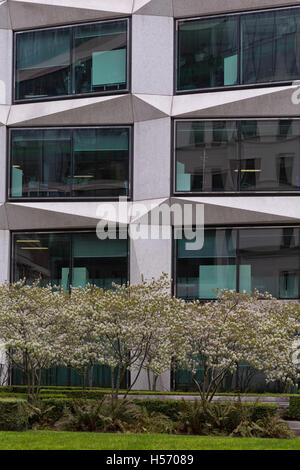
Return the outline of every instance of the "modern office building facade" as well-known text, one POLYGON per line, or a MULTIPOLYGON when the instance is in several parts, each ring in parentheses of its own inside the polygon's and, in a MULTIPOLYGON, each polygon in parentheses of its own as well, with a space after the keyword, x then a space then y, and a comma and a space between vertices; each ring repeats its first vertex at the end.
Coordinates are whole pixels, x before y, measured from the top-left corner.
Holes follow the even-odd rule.
MULTIPOLYGON (((143 274, 146 278, 159 277, 163 271, 174 280, 174 293, 182 298, 210 300, 217 296, 213 289, 260 290, 269 292, 279 299, 300 299, 300 90, 300 2, 279 0, 227 1, 169 0, 8 0, 0 3, 0 281, 42 277, 43 281, 64 286, 83 286, 88 282, 107 288, 114 282, 138 282, 143 274), (204 207, 205 236, 203 248, 194 251, 187 250, 187 240, 163 239, 97 239, 96 227, 108 204, 116 208, 120 195, 130 203, 141 203, 149 214, 166 205, 204 207)), ((77 383, 71 372, 54 371, 48 383, 77 383)), ((180 384, 180 377, 165 373, 158 385, 163 391, 180 384)), ((119 231, 125 230, 130 220, 116 220, 119 231)), ((104 384, 103 371, 98 370, 97 385, 104 384)), ((135 387, 147 388, 142 377, 135 387)))

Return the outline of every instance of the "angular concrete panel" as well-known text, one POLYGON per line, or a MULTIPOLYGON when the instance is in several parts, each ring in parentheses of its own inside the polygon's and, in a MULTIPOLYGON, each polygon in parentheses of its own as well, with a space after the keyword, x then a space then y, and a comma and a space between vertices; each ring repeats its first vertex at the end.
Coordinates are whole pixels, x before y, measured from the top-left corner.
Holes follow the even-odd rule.
POLYGON ((2 1, 4 0, 0 1, 0 29, 9 29, 11 28, 10 13, 9 15, 8 1, 2 1))
POLYGON ((153 15, 162 16, 173 17, 173 4, 172 0, 135 0, 134 3, 133 13, 140 15, 153 15))
POLYGON ((133 122, 132 104, 130 95, 114 95, 116 96, 89 98, 80 99, 35 103, 12 106, 8 121, 8 125, 28 126, 29 125, 60 125, 89 125, 112 124, 129 124, 133 122))
POLYGON ((10 232, 7 230, 0 230, 0 284, 1 284, 6 281, 10 281, 10 232))
POLYGON ((23 29, 37 27, 65 24, 87 21, 99 20, 109 18, 116 18, 130 15, 132 10, 132 0, 111 0, 108 2, 105 0, 88 0, 84 2, 77 0, 68 1, 64 0, 60 1, 56 0, 51 1, 49 0, 34 0, 30 1, 22 0, 10 0, 9 3, 10 16, 13 29, 23 29))
POLYGON ((175 96, 173 100, 172 117, 189 117, 193 118, 202 117, 236 117, 243 116, 248 117, 279 116, 298 116, 300 111, 300 104, 298 105, 293 103, 293 96, 300 98, 300 88, 296 85, 292 86, 284 86, 247 89, 241 89, 229 91, 223 91, 180 96, 175 96))
POLYGON ((81 229, 85 228, 90 229, 96 229, 97 219, 86 216, 77 216, 72 214, 44 209, 35 208, 25 204, 9 203, 6 206, 9 230, 40 230, 47 229, 51 230, 56 229, 81 229))
POLYGON ((172 110, 173 97, 171 96, 158 95, 138 94, 134 95, 134 96, 145 103, 149 104, 151 107, 155 108, 163 113, 168 116, 171 116, 172 110))
POLYGON ((0 103, 0 126, 6 125, 7 123, 8 118, 10 110, 10 106, 6 105, 1 105, 0 103))
POLYGON ((172 198, 172 203, 178 203, 182 205, 185 203, 204 204, 204 216, 205 226, 233 225, 260 224, 300 223, 300 206, 298 197, 282 197, 278 196, 270 197, 266 196, 260 197, 188 197, 182 198, 178 197, 172 198))
MULTIPOLYGON (((7 105, 11 103, 12 79, 12 58, 13 42, 13 38, 12 31, 8 29, 0 29, 0 86, 0 105, 5 104, 7 105)), ((1 10, 0 13, 1 16, 1 10)))
POLYGON ((173 59, 174 37, 174 22, 172 18, 155 16, 133 15, 132 20, 132 67, 134 72, 132 78, 132 93, 139 93, 167 95, 173 95, 173 59))
MULTIPOLYGON (((172 239, 168 240, 130 240, 130 279, 132 284, 141 282, 142 276, 147 280, 151 280, 152 277, 159 278, 164 273, 168 274, 169 278, 172 279, 172 266, 171 262, 172 258, 172 239)), ((169 391, 171 382, 170 377, 170 371, 166 371, 158 378, 157 389, 163 391, 169 391)), ((145 390, 149 389, 148 378, 146 371, 142 371, 133 388, 136 390, 145 390)), ((132 374, 132 380, 135 380, 135 372, 133 369, 132 374)))
POLYGON ((134 175, 133 179, 134 189, 134 200, 138 200, 158 198, 169 197, 170 193, 170 175, 171 171, 170 167, 171 163, 171 118, 165 118, 163 119, 155 120, 136 123, 134 129, 134 175))
POLYGON ((139 98, 134 95, 133 95, 132 99, 133 109, 134 121, 136 122, 147 121, 156 119, 160 119, 168 116, 168 113, 166 113, 144 101, 144 100, 139 98))
MULTIPOLYGON (((6 127, 4 126, 0 126, 0 179, 1 177, 0 184, 0 204, 6 201, 6 172, 7 164, 6 166, 7 156, 6 148, 7 136, 6 127)), ((1 225, 1 219, 0 221, 0 227, 1 225)))
POLYGON ((299 5, 299 1, 279 0, 250 0, 246 2, 245 0, 212 0, 208 1, 192 0, 173 0, 174 18, 180 18, 214 14, 236 12, 255 9, 273 8, 283 6, 299 5))

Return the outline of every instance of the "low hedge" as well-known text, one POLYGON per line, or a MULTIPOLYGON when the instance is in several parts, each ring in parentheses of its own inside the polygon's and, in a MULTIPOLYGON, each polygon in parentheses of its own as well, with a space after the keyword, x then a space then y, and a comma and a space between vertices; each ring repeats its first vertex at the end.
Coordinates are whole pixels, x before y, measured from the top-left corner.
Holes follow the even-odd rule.
POLYGON ((81 389, 77 390, 65 389, 57 390, 41 389, 40 393, 40 397, 43 399, 45 396, 50 397, 53 395, 55 396, 62 395, 68 398, 78 399, 82 398, 93 399, 100 399, 105 395, 107 394, 102 391, 96 390, 83 390, 81 389))
POLYGON ((27 430, 28 426, 28 415, 23 411, 24 403, 22 400, 14 399, 2 399, 0 402, 0 431, 23 431, 27 430))
MULTIPOLYGON (((179 411, 181 410, 183 400, 170 400, 148 399, 144 400, 140 399, 133 400, 136 405, 145 407, 149 413, 153 412, 163 414, 167 416, 173 420, 177 419, 179 411)), ((243 402, 242 405, 251 408, 251 416, 254 421, 270 416, 274 416, 278 409, 277 405, 275 404, 251 403, 243 402)), ((218 402, 218 404, 224 406, 228 405, 228 402, 218 402)), ((186 403, 193 403, 191 401, 186 403)))
POLYGON ((293 397, 290 397, 289 404, 288 414, 288 418, 294 420, 300 420, 300 397, 295 397, 297 396, 293 397))
MULTIPOLYGON (((32 428, 45 428, 53 426, 62 416, 66 407, 72 411, 74 399, 66 398, 63 395, 52 397, 48 395, 43 397, 38 406, 41 412, 33 413, 31 409, 27 406, 26 400, 15 398, 0 399, 0 431, 23 431, 32 428)), ((146 408, 149 413, 157 413, 165 415, 174 421, 178 419, 178 414, 182 407, 182 400, 134 399, 133 402, 137 405, 146 408)), ((277 406, 273 404, 247 403, 243 403, 242 406, 251 407, 251 413, 253 421, 269 416, 275 415, 277 410, 277 406)), ((225 403, 220 404, 225 405, 225 403)))

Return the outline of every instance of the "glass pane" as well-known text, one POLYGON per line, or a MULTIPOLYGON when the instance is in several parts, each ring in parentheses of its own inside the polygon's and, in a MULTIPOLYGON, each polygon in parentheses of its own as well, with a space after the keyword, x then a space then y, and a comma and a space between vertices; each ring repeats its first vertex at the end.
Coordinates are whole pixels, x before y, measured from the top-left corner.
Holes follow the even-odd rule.
POLYGON ((42 98, 52 96, 69 95, 70 87, 70 28, 63 28, 40 31, 32 31, 16 35, 16 100, 25 99, 42 98))
POLYGON ((72 195, 78 197, 83 196, 87 197, 112 196, 124 196, 128 195, 129 187, 129 129, 124 128, 114 129, 82 129, 74 131, 73 178, 73 191, 72 195))
POLYGON ((73 234, 73 246, 72 250, 73 266, 72 285, 75 287, 80 286, 84 286, 88 283, 93 284, 105 288, 111 288, 113 282, 119 284, 127 283, 127 259, 128 247, 127 240, 103 240, 101 241, 97 238, 96 233, 73 234))
POLYGON ((293 228, 279 228, 277 229, 250 229, 240 230, 240 270, 242 270, 240 282, 240 290, 250 291, 257 289, 262 292, 266 291, 278 298, 299 298, 299 262, 300 258, 299 229, 293 228))
POLYGON ((197 298, 204 299, 215 299, 217 295, 216 289, 236 289, 236 231, 231 229, 221 230, 210 229, 205 231, 205 239, 203 249, 191 251, 186 249, 186 240, 178 240, 177 257, 177 295, 182 298, 189 299, 197 298))
POLYGON ((240 186, 241 191, 299 191, 300 187, 300 126, 299 121, 294 120, 283 120, 279 121, 245 121, 241 123, 241 137, 242 141, 241 150, 241 163, 240 186))
POLYGON ((70 197, 70 192, 71 134, 70 130, 13 130, 11 136, 11 197, 21 197, 25 198, 44 197, 70 197))
POLYGON ((178 89, 184 90, 225 86, 236 85, 238 80, 238 21, 237 17, 222 17, 213 19, 192 21, 179 23, 178 89))
POLYGON ((127 59, 127 21, 121 21, 109 22, 75 27, 74 32, 75 62, 74 66, 75 74, 75 88, 72 92, 78 94, 109 90, 119 90, 126 89, 127 85, 126 81, 127 59))
POLYGON ((237 144, 238 136, 236 122, 216 121, 181 122, 177 123, 176 132, 176 191, 207 192, 216 192, 237 191, 238 162, 238 148, 237 144))
POLYGON ((67 234, 27 234, 14 234, 14 272, 13 276, 15 281, 25 278, 29 284, 37 279, 41 278, 42 284, 62 285, 64 288, 68 288, 69 279, 66 273, 70 263, 70 236, 67 234))
POLYGON ((300 9, 294 9, 290 10, 281 10, 250 14, 241 16, 241 72, 242 84, 249 84, 253 83, 289 80, 299 79, 300 71, 299 46, 300 22, 300 9))

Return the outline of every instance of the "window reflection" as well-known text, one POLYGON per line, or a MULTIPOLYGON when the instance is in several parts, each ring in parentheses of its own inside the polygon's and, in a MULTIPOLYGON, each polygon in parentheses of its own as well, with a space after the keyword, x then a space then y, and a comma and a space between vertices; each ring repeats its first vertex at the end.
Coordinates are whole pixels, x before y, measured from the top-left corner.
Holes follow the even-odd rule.
POLYGON ((223 192, 254 191, 258 192, 279 191, 299 191, 300 187, 300 122, 296 120, 249 120, 245 121, 184 121, 176 123, 176 192, 223 192))
POLYGON ((12 129, 11 134, 11 182, 10 197, 15 198, 38 198, 101 197, 115 197, 129 195, 129 164, 130 128, 89 128, 67 129, 34 129, 28 130, 12 129))
POLYGON ((119 20, 117 21, 107 21, 63 28, 56 28, 16 33, 16 55, 15 100, 41 99, 78 94, 84 94, 127 89, 127 38, 128 20, 119 20))
POLYGON ((180 91, 263 83, 286 81, 291 81, 299 78, 300 70, 299 50, 300 46, 300 8, 284 8, 273 10, 222 16, 192 20, 182 20, 178 22, 177 90, 180 91))
POLYGON ((177 244, 177 295, 182 298, 191 299, 195 298, 204 299, 213 299, 217 297, 216 289, 226 289, 244 291, 249 293, 256 289, 262 292, 269 292, 275 297, 282 299, 299 299, 300 247, 300 233, 298 228, 280 228, 225 229, 206 229, 205 234, 205 240, 203 248, 198 251, 190 251, 185 248, 186 240, 179 240, 177 244))
POLYGON ((60 286, 64 289, 68 289, 72 285, 76 287, 85 287, 88 282, 104 288, 111 288, 113 282, 119 284, 127 283, 127 263, 128 253, 127 240, 98 240, 96 233, 84 233, 18 233, 13 236, 14 255, 13 270, 13 277, 15 281, 25 278, 29 284, 40 278, 42 285, 50 283, 54 286, 60 286))

